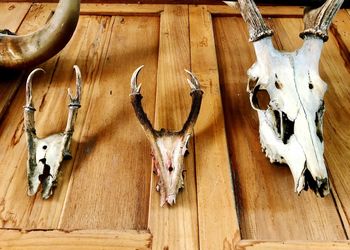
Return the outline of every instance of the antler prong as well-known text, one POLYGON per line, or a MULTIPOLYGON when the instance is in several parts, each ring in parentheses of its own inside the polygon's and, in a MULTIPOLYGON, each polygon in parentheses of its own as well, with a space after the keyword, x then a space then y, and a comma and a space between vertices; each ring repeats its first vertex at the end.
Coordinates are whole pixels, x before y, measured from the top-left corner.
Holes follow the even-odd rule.
POLYGON ((190 79, 186 79, 191 89, 192 103, 190 112, 188 117, 180 133, 186 134, 191 133, 191 131, 198 117, 202 99, 203 91, 201 90, 199 81, 193 73, 185 69, 185 73, 186 72, 190 75, 190 79))
POLYGON ((340 8, 344 0, 327 0, 323 5, 315 9, 309 8, 305 8, 304 15, 304 27, 305 25, 304 32, 300 33, 300 37, 304 39, 304 37, 308 35, 312 35, 316 36, 320 38, 324 41, 328 41, 328 29, 331 23, 333 18, 337 12, 340 8))
POLYGON ((142 66, 138 67, 134 72, 131 78, 131 93, 130 95, 140 94, 141 86, 142 85, 141 82, 138 86, 137 79, 140 72, 144 66, 143 64, 142 66))
POLYGON ((72 93, 70 88, 68 88, 68 95, 70 99, 70 106, 80 106, 81 96, 82 89, 81 84, 82 86, 81 73, 79 67, 76 65, 73 66, 73 67, 75 71, 76 75, 76 96, 74 97, 72 93))
POLYGON ((32 80, 36 72, 41 71, 45 73, 47 72, 41 68, 36 68, 30 73, 27 79, 26 86, 26 104, 25 108, 32 109, 34 109, 35 110, 33 106, 32 99, 32 80))
MULTIPOLYGON (((240 11, 245 22, 247 23, 250 37, 249 36, 249 41, 254 42, 269 36, 273 36, 273 30, 266 25, 261 14, 260 13, 256 5, 253 0, 238 0, 238 4, 240 9, 240 11)), ((232 7, 237 7, 237 3, 234 3, 230 1, 224 1, 226 4, 232 7)))

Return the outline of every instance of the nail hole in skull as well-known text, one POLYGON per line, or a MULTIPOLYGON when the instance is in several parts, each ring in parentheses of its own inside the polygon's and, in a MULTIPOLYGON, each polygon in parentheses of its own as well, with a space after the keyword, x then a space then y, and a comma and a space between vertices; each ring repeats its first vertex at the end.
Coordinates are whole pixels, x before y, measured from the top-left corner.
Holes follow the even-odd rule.
POLYGON ((270 102, 270 96, 266 89, 260 89, 260 85, 259 85, 254 88, 254 90, 252 100, 252 102, 255 108, 262 110, 267 110, 268 106, 270 102))
POLYGON ((42 147, 45 151, 47 149, 47 145, 45 145, 42 147))
POLYGON ((309 89, 313 89, 313 84, 310 83, 309 85, 309 89))
POLYGON ((173 171, 173 167, 171 166, 168 168, 169 172, 172 172, 173 171))
POLYGON ((275 81, 275 87, 278 89, 282 89, 282 84, 277 81, 275 81))

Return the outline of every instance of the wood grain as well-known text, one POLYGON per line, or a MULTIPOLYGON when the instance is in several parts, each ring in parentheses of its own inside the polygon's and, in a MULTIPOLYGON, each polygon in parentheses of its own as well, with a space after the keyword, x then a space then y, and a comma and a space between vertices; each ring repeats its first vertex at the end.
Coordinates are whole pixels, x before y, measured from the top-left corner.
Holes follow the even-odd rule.
MULTIPOLYGON (((81 64, 89 65, 95 63, 96 68, 91 72, 85 68, 84 72, 98 75, 89 79, 87 96, 91 96, 91 100, 85 103, 88 107, 83 127, 83 135, 74 164, 74 174, 71 179, 70 187, 59 227, 66 230, 78 228, 89 229, 146 229, 147 223, 150 178, 151 168, 145 159, 150 159, 150 149, 145 136, 134 114, 129 100, 130 86, 130 78, 134 70, 140 65, 145 64, 145 71, 140 79, 144 83, 143 88, 146 100, 145 108, 153 117, 155 100, 147 97, 155 95, 155 89, 158 49, 159 17, 126 17, 116 16, 100 27, 106 27, 102 35, 107 36, 106 44, 107 50, 102 53, 101 58, 80 58, 81 64)), ((86 43, 91 48, 91 40, 86 43)), ((96 32, 91 30, 92 35, 96 32)))
MULTIPOLYGON (((30 17, 26 19, 20 30, 19 28, 28 12, 30 8, 31 4, 29 3, 0 3, 0 29, 8 29, 13 32, 17 32, 20 34, 24 34, 27 32, 33 30, 28 30, 28 25, 30 17)), ((24 75, 24 71, 9 71, 4 69, 0 69, 0 120, 1 120, 17 90, 23 80, 24 75)))
POLYGON ((110 4, 106 3, 102 4, 95 4, 92 3, 88 4, 82 4, 81 7, 80 14, 83 15, 145 15, 160 14, 160 12, 164 10, 164 5, 160 4, 151 4, 153 5, 147 4, 110 4))
POLYGON ((198 208, 199 240, 201 249, 233 249, 234 245, 240 240, 240 233, 238 223, 232 186, 232 180, 229 157, 227 151, 227 144, 222 104, 221 99, 214 36, 211 15, 208 11, 206 6, 190 6, 190 13, 191 58, 192 70, 199 80, 202 88, 204 92, 204 96, 199 117, 195 127, 196 169, 197 197, 198 208))
MULTIPOLYGON (((191 104, 190 91, 186 79, 186 75, 183 69, 190 69, 190 51, 188 23, 188 6, 167 5, 161 15, 160 30, 160 38, 157 80, 155 127, 156 129, 165 128, 172 130, 180 130, 188 115, 191 104)), ((154 237, 152 249, 198 249, 198 229, 196 195, 196 190, 194 156, 195 153, 192 141, 189 146, 190 153, 185 159, 185 165, 186 171, 184 180, 185 184, 184 190, 178 194, 176 201, 176 205, 172 207, 160 207, 160 201, 159 194, 154 190, 158 179, 156 176, 152 176, 149 222, 149 228, 154 237)), ((149 167, 151 162, 149 157, 149 167)))
POLYGON ((61 231, 32 231, 0 230, 0 248, 8 250, 10 249, 49 250, 53 249, 66 250, 88 249, 86 250, 99 249, 127 250, 136 249, 150 249, 152 237, 148 231, 118 231, 96 230, 85 230, 65 232, 61 231))
MULTIPOLYGON (((347 239, 332 196, 321 199, 317 198, 312 192, 305 192, 298 196, 293 192, 294 188, 293 178, 288 168, 284 166, 276 167, 270 164, 268 160, 261 151, 258 135, 258 120, 255 111, 251 109, 246 91, 246 70, 251 66, 255 59, 254 51, 248 41, 247 33, 245 25, 242 20, 234 17, 219 17, 214 19, 214 23, 222 90, 227 132, 236 188, 239 199, 238 203, 242 238, 246 239, 305 240, 336 240, 347 239), (234 34, 245 34, 239 37, 234 34)), ((284 44, 283 48, 288 50, 298 38, 300 24, 303 20, 289 18, 287 19, 273 19, 273 26, 276 30, 275 45, 284 44), (282 23, 288 27, 288 34, 283 33, 282 23)))
POLYGON ((350 245, 350 241, 332 241, 334 242, 328 241, 293 241, 277 242, 244 240, 242 240, 236 247, 237 250, 264 250, 268 249, 269 250, 345 250, 349 249, 350 245))

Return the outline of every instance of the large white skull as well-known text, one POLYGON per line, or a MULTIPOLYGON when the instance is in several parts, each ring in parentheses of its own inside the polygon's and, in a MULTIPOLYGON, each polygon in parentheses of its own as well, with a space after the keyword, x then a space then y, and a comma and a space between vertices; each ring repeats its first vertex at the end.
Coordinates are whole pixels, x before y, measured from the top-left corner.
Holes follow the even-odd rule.
MULTIPOLYGON (((322 197, 329 193, 329 181, 323 156, 324 150, 322 125, 324 109, 324 95, 327 89, 327 84, 319 77, 319 62, 324 41, 328 40, 327 31, 333 17, 341 5, 343 1, 329 0, 316 10, 309 9, 305 17, 305 29, 301 36, 304 40, 302 47, 294 52, 290 53, 282 52, 275 49, 271 41, 272 30, 266 26, 257 8, 252 0, 239 0, 239 5, 243 18, 247 22, 250 34, 250 39, 253 43, 257 60, 248 71, 248 84, 247 89, 250 94, 251 105, 258 112, 260 140, 262 147, 270 161, 288 164, 294 178, 296 192, 299 193, 310 188, 318 195, 322 197)), ((226 2, 231 6, 231 2, 226 2)))

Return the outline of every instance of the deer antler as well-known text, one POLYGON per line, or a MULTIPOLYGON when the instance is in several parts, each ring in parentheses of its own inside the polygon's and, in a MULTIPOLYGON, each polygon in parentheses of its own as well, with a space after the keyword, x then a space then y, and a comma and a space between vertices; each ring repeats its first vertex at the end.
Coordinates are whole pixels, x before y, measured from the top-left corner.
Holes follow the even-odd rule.
POLYGON ((324 41, 328 41, 328 29, 331 23, 333 18, 336 14, 340 8, 344 0, 327 0, 323 5, 318 8, 314 9, 310 8, 305 8, 304 15, 304 27, 305 25, 304 31, 299 36, 304 39, 307 36, 315 36, 320 38, 324 41))

